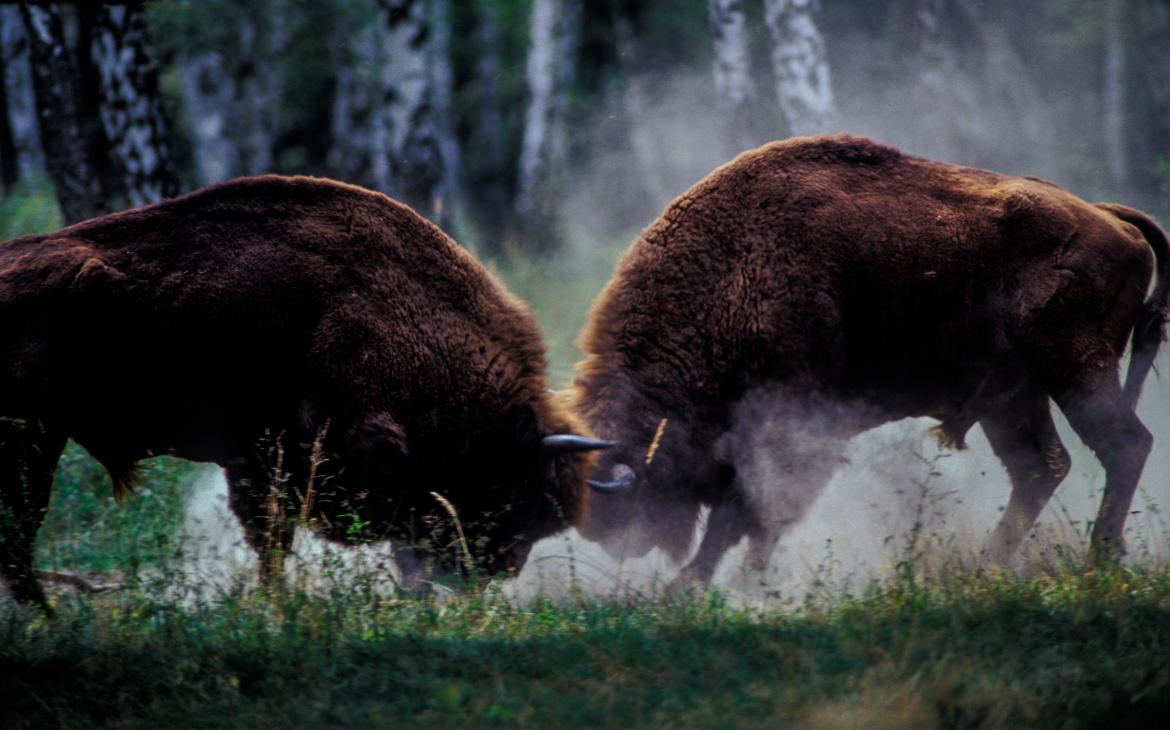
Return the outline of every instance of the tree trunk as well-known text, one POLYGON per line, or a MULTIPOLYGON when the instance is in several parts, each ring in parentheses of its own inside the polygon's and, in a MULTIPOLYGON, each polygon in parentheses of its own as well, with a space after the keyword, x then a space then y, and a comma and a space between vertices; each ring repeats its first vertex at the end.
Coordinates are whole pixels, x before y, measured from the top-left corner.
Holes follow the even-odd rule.
POLYGON ((386 26, 380 9, 370 5, 366 7, 355 7, 335 24, 337 36, 332 43, 336 82, 333 99, 331 128, 332 140, 328 161, 332 174, 343 180, 386 192, 391 190, 391 164, 387 115, 380 102, 384 96, 382 80, 389 62, 386 26))
POLYGON ((30 49, 40 134, 44 146, 46 166, 56 186, 56 194, 66 222, 74 222, 99 215, 104 212, 105 200, 96 171, 90 163, 76 104, 79 94, 76 84, 77 72, 64 36, 59 10, 55 4, 35 5, 27 2, 20 5, 30 49))
POLYGON ((277 3, 260 3, 246 16, 227 18, 231 29, 224 42, 230 47, 221 50, 201 50, 185 55, 179 63, 183 104, 189 123, 201 184, 209 184, 240 175, 255 175, 273 172, 275 167, 274 149, 280 126, 281 99, 284 80, 281 60, 290 36, 290 23, 277 3))
POLYGON ((765 18, 771 40, 771 57, 779 104, 793 135, 802 135, 830 131, 835 118, 835 107, 824 41, 815 23, 819 8, 816 0, 765 0, 765 18))
POLYGON ((980 113, 978 84, 965 69, 959 53, 966 35, 960 26, 960 14, 953 0, 900 0, 896 5, 907 51, 912 83, 905 102, 915 115, 904 139, 893 140, 921 155, 976 164, 981 161, 976 153, 993 142, 994 131, 985 124, 980 113))
POLYGON ((100 114, 110 145, 111 154, 121 174, 125 194, 130 205, 136 207, 177 195, 179 187, 173 160, 170 126, 164 114, 158 92, 158 74, 151 55, 140 7, 131 5, 104 5, 99 12, 96 31, 92 40, 92 54, 100 75, 101 106, 100 114))
POLYGON ((515 207, 522 230, 530 245, 538 241, 547 250, 559 248, 562 244, 559 222, 564 187, 560 180, 567 159, 566 120, 570 86, 574 73, 574 62, 580 35, 581 3, 577 0, 535 0, 531 18, 531 40, 526 69, 529 96, 518 173, 518 192, 515 207))
POLYGON ((754 111, 752 102, 755 97, 751 74, 749 35, 742 0, 708 0, 708 14, 714 53, 714 84, 721 119, 725 120, 724 156, 730 156, 755 145, 757 136, 753 127, 754 111))
POLYGON ((436 42, 431 13, 441 13, 446 24, 446 11, 422 0, 378 0, 377 4, 358 5, 338 24, 339 32, 349 36, 334 43, 337 81, 333 103, 330 167, 342 178, 388 193, 439 223, 455 190, 455 167, 458 163, 453 126, 440 116, 436 103, 445 103, 450 114, 451 72, 441 34, 436 42))
POLYGON ((6 64, 6 55, 0 45, 0 195, 6 195, 18 179, 18 175, 16 159, 16 150, 8 115, 7 89, 3 81, 6 64))
POLYGON ((240 60, 236 67, 237 93, 233 103, 239 157, 237 174, 258 175, 274 171, 274 150, 280 122, 281 95, 283 83, 281 57, 288 38, 289 28, 279 7, 268 11, 260 19, 244 18, 239 24, 239 46, 240 60))
POLYGON ((461 167, 459 142, 456 136, 453 98, 454 90, 454 77, 452 65, 451 30, 453 22, 451 0, 431 0, 431 88, 433 92, 433 109, 441 169, 441 175, 434 194, 435 205, 434 220, 441 227, 449 229, 462 205, 463 200, 460 171, 461 167))
POLYGON ((379 0, 387 16, 388 29, 387 44, 390 62, 385 68, 382 103, 388 112, 389 132, 389 147, 392 175, 391 190, 395 196, 432 220, 436 220, 442 205, 441 196, 444 165, 435 110, 431 68, 433 39, 427 4, 421 0, 379 0))
POLYGON ((215 50, 184 56, 178 64, 181 81, 181 94, 185 113, 188 120, 199 184, 206 185, 224 180, 236 174, 237 156, 236 145, 226 130, 233 111, 232 101, 235 96, 235 83, 228 74, 221 54, 215 50))
POLYGON ((28 45, 19 8, 11 5, 2 5, 0 9, 0 56, 2 56, 0 82, 3 88, 4 103, 0 110, 7 125, 11 148, 6 157, 5 165, 11 165, 13 178, 6 181, 9 185, 16 179, 26 179, 44 171, 45 165, 38 127, 35 93, 33 87, 28 45))
POLYGON ((1108 0, 1104 9, 1104 53, 1102 103, 1105 159, 1110 181, 1115 191, 1122 191, 1129 180, 1129 169, 1125 135, 1125 55, 1122 10, 1122 0, 1108 0))
POLYGON ((472 72, 475 116, 471 127, 468 147, 469 163, 473 183, 482 243, 488 251, 498 252, 503 249, 503 236, 509 222, 511 169, 509 163, 499 80, 501 73, 501 57, 503 46, 498 7, 494 2, 476 3, 475 33, 476 61, 472 72))

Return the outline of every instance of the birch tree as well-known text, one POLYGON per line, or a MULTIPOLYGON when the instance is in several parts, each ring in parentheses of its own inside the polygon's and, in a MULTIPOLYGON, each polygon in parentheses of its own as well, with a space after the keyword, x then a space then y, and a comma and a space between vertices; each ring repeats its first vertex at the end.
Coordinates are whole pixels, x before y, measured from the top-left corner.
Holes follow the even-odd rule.
POLYGON ((733 154, 750 147, 756 142, 752 121, 754 114, 752 103, 755 93, 751 75, 749 34, 742 0, 708 0, 708 14, 714 54, 713 69, 715 93, 720 107, 718 116, 724 120, 727 130, 725 155, 733 154))
POLYGON ((110 146, 111 156, 121 174, 124 191, 130 205, 139 207, 179 193, 170 140, 171 132, 158 95, 158 74, 149 46, 140 7, 132 5, 103 5, 99 11, 92 41, 92 57, 99 71, 101 99, 100 115, 110 146))
POLYGON ((419 0, 378 0, 377 4, 358 4, 340 27, 351 29, 352 37, 335 59, 338 67, 332 119, 333 145, 330 155, 331 167, 344 178, 386 192, 438 222, 446 201, 454 187, 454 161, 447 162, 443 150, 454 156, 453 128, 447 123, 440 123, 436 97, 450 91, 436 91, 437 84, 450 84, 450 70, 436 70, 436 55, 448 50, 437 50, 432 25, 433 4, 419 0))
POLYGON ((0 5, 0 96, 3 100, 0 110, 7 132, 4 164, 7 168, 6 183, 10 184, 18 179, 26 179, 44 170, 44 160, 38 128, 35 93, 33 87, 28 45, 25 34, 20 9, 13 5, 0 5))
POLYGON ((391 164, 386 113, 381 103, 384 97, 383 80, 384 69, 389 64, 387 30, 379 8, 371 4, 343 8, 343 14, 334 24, 336 36, 331 43, 336 80, 332 105, 331 128, 332 142, 329 153, 329 164, 333 174, 343 180, 389 193, 391 185, 391 164))
POLYGON ((518 170, 518 192, 515 207, 522 228, 530 240, 542 239, 545 248, 557 248, 560 244, 558 226, 563 187, 559 179, 567 160, 566 121, 570 85, 573 79, 575 57, 580 35, 581 3, 577 0, 535 0, 531 17, 531 38, 526 69, 529 96, 518 170))
POLYGON ((177 52, 183 110, 187 119, 201 185, 240 175, 255 175, 274 171, 274 149, 281 126, 281 107, 285 76, 283 59, 293 27, 299 19, 295 6, 270 0, 244 6, 225 0, 206 0, 199 5, 202 12, 217 19, 213 27, 184 28, 197 37, 187 39, 177 52))
POLYGON ((467 152, 470 171, 483 243, 488 250, 498 251, 502 249, 502 237, 509 220, 511 196, 509 186, 512 172, 508 155, 500 83, 503 43, 498 6, 493 2, 476 3, 475 26, 475 62, 472 71, 474 83, 470 85, 473 107, 476 111, 467 146, 467 152))
POLYGON ((206 185, 232 177, 238 168, 236 146, 228 132, 228 124, 232 114, 235 95, 235 83, 228 74, 222 54, 217 51, 184 53, 178 62, 182 102, 189 128, 199 185, 206 185))
POLYGON ((392 180, 390 192, 423 214, 435 220, 442 204, 440 196, 444 166, 434 103, 431 43, 433 39, 427 3, 420 0, 379 0, 386 14, 389 33, 387 37, 389 62, 383 73, 383 104, 388 115, 392 180))
POLYGON ((817 0, 764 0, 765 18, 771 41, 771 58, 778 102, 793 135, 802 135, 829 131, 836 113, 824 41, 815 21, 819 8, 817 0))
POLYGON ((66 221, 74 222, 104 213, 105 201, 98 176, 90 161, 76 102, 78 98, 76 62, 65 38, 59 9, 56 4, 35 4, 24 2, 20 7, 29 44, 40 134, 44 148, 46 167, 55 185, 56 195, 66 221))

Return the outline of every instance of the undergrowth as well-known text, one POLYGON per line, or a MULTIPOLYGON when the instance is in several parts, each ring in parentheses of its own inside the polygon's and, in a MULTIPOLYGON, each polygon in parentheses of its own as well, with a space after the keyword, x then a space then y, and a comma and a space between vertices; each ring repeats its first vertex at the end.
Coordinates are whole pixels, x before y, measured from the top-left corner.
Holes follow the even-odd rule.
POLYGON ((1164 726, 1170 694, 1170 572, 1116 567, 1026 580, 1006 573, 929 582, 905 578, 832 603, 784 613, 732 607, 716 592, 643 602, 581 600, 514 605, 490 593, 464 596, 446 603, 414 598, 340 600, 335 596, 235 594, 182 608, 139 594, 101 599, 63 598, 53 622, 6 612, 0 627, 0 725, 7 727, 158 727, 484 726, 575 727, 1145 727, 1164 726))

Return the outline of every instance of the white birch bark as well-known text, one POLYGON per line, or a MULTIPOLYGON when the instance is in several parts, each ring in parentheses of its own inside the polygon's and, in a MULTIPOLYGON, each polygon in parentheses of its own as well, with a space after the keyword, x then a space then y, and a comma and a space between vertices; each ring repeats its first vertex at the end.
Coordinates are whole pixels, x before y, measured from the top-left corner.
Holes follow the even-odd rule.
POLYGON ((708 9, 714 52, 714 81, 716 93, 720 100, 734 108, 741 107, 751 98, 753 91, 750 73, 749 38, 742 0, 709 0, 708 9))
POLYGON ((725 157, 753 146, 757 142, 752 125, 753 114, 752 101, 755 97, 751 73, 749 34, 742 0, 708 0, 708 16, 714 51, 713 71, 715 92, 720 109, 719 117, 724 121, 726 149, 722 151, 725 157))
MULTIPOLYGON (((531 20, 531 39, 526 69, 529 94, 518 174, 518 192, 515 208, 521 223, 534 237, 553 236, 559 210, 561 193, 555 179, 566 161, 566 120, 569 88, 574 72, 574 58, 579 40, 581 9, 580 0, 535 0, 531 20)), ((551 246, 558 245, 554 236, 546 241, 551 246)))
POLYGON ((240 175, 254 175, 272 172, 275 166, 274 149, 280 125, 281 99, 284 81, 281 59, 291 32, 290 22, 279 2, 259 3, 248 16, 226 18, 230 31, 224 35, 224 48, 193 51, 179 61, 183 104, 190 126, 201 185, 240 175))
POLYGON ((452 122, 440 120, 439 104, 447 104, 442 114, 450 114, 450 64, 438 69, 441 54, 446 62, 442 34, 436 42, 433 26, 434 15, 447 11, 423 0, 382 0, 352 6, 348 17, 338 23, 339 33, 346 36, 335 41, 336 83, 331 122, 333 139, 329 162, 335 176, 388 193, 439 223, 454 191, 454 168, 458 163, 452 122))
POLYGON ((835 117, 835 107, 824 41, 814 21, 819 9, 816 0, 764 0, 765 18, 771 40, 771 58, 779 105, 789 124, 792 135, 802 135, 829 131, 835 117))
POLYGON ((105 5, 99 12, 91 46, 91 53, 99 72, 101 97, 100 116, 110 144, 111 157, 122 173, 123 186, 129 205, 140 206, 177 195, 178 189, 170 143, 170 128, 164 115, 158 94, 157 71, 150 53, 140 7, 126 5, 105 5))
POLYGON ((224 180, 237 174, 237 149, 227 125, 232 121, 235 83, 227 71, 222 55, 216 51, 208 51, 187 56, 180 61, 181 89, 183 104, 189 125, 199 183, 205 185, 224 180))
POLYGON ((960 14, 955 6, 955 0, 904 0, 901 4, 906 42, 911 59, 909 65, 915 77, 907 99, 908 106, 914 110, 913 128, 921 133, 900 143, 914 149, 916 153, 946 159, 970 159, 971 150, 986 150, 994 144, 995 130, 987 125, 981 112, 980 84, 960 60, 957 50, 958 39, 963 31, 958 22, 960 14))
POLYGON ((358 8, 339 20, 335 26, 337 35, 332 42, 336 81, 332 109, 332 141, 329 157, 329 164, 333 175, 343 180, 386 192, 390 192, 391 178, 388 119, 381 102, 384 97, 383 78, 389 61, 386 24, 380 9, 372 5, 358 8))
POLYGON ((387 115, 392 179, 391 193, 433 220, 442 203, 439 194, 443 168, 443 163, 435 117, 431 69, 431 32, 428 4, 420 0, 378 0, 386 13, 388 26, 387 44, 389 59, 383 74, 383 103, 387 115))
POLYGON ((20 179, 26 179, 40 173, 45 167, 37 121, 36 103, 29 57, 29 52, 19 8, 13 5, 0 5, 0 52, 3 56, 3 77, 0 81, 4 86, 7 108, 1 112, 7 114, 15 156, 16 175, 20 179))

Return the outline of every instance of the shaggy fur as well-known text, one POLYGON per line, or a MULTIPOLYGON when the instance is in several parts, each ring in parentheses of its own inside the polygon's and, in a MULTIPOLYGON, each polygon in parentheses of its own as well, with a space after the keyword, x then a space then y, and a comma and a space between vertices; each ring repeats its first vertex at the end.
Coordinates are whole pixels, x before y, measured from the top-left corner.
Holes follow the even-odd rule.
POLYGON ((580 365, 573 405, 597 435, 621 444, 602 458, 596 479, 608 480, 632 467, 638 484, 625 495, 591 494, 581 531, 616 552, 639 554, 658 544, 677 558, 685 555, 700 504, 713 506, 705 539, 679 580, 708 581, 722 553, 747 533, 751 561, 764 565, 784 527, 800 519, 831 475, 845 439, 884 422, 916 415, 938 418, 942 440, 961 446, 966 431, 978 421, 1012 477, 1012 499, 985 552, 991 561, 1009 558, 1070 466, 1048 412, 1051 397, 1107 468, 1108 486, 1091 539, 1100 551, 1121 551, 1122 527, 1152 439, 1132 411, 1143 381, 1164 334, 1170 261, 1165 234, 1143 214, 1120 206, 1089 204, 1047 182, 923 160, 854 136, 795 138, 746 152, 684 193, 634 242, 596 303, 580 342, 588 358, 580 365), (767 449, 786 478, 762 491, 753 469, 760 449, 767 449), (1132 334, 1135 353, 1123 393, 1116 366, 1132 334), (663 417, 668 422, 652 462, 646 465, 646 451, 663 417), (1153 296, 1144 302, 1156 258, 1158 277, 1153 296))
POLYGON ((101 217, 48 234, 17 238, 0 248, 0 507, 0 570, 21 599, 41 599, 30 565, 32 543, 49 495, 51 474, 66 437, 75 439, 109 470, 119 496, 129 490, 137 461, 159 453, 218 463, 228 469, 232 503, 255 547, 288 548, 311 469, 310 443, 321 438, 327 463, 316 468, 313 503, 305 509, 336 539, 361 522, 404 541, 436 537, 446 547, 448 518, 430 492, 445 494, 458 510, 472 548, 481 550, 491 571, 519 567, 534 540, 561 529, 577 517, 588 456, 542 453, 543 435, 581 432, 572 414, 551 402, 539 329, 531 313, 438 228, 381 194, 318 178, 268 176, 235 180, 156 205, 101 217), (283 494, 268 505, 269 487, 275 479, 283 494), (269 525, 273 508, 284 517, 269 525))

